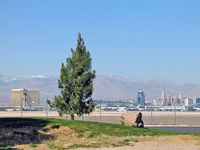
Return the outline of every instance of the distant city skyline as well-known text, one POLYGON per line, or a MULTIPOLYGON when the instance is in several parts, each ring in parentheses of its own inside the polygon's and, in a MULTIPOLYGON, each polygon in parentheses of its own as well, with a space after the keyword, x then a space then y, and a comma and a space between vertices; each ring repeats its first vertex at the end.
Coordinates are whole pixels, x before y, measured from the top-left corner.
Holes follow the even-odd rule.
MULTIPOLYGON (((171 98, 177 99, 175 98, 183 99, 188 98, 192 99, 196 98, 200 98, 200 94, 199 90, 200 88, 200 84, 196 85, 189 84, 183 85, 178 85, 171 83, 165 81, 157 80, 146 82, 130 80, 121 77, 111 76, 101 76, 97 75, 94 81, 94 87, 93 98, 100 100, 121 100, 128 101, 133 100, 137 101, 138 93, 140 90, 144 91, 146 101, 147 100, 153 100, 160 99, 163 101, 167 98, 165 105, 167 105, 171 98), (181 91, 181 96, 179 95, 181 91), (165 91, 165 93, 162 92, 165 91)), ((27 76, 23 77, 19 77, 11 76, 13 77, 5 76, 0 74, 0 105, 11 101, 11 89, 18 89, 22 88, 31 89, 36 89, 40 90, 40 101, 43 105, 46 101, 46 99, 53 99, 54 96, 59 94, 58 83, 58 77, 45 78, 42 76, 37 76, 29 77, 27 76)), ((163 104, 162 102, 158 105, 163 104)), ((158 102, 153 102, 156 103, 158 102)))
POLYGON ((200 71, 199 67, 200 45, 200 0, 194 0, 189 1, 183 0, 175 0, 161 1, 157 0, 145 1, 133 1, 129 0, 123 1, 108 1, 104 0, 98 1, 94 1, 90 0, 86 1, 77 0, 73 1, 66 1, 62 0, 58 1, 21 0, 17 1, 5 0, 1 0, 0 3, 0 54, 0 74, 5 74, 11 76, 36 75, 43 75, 47 77, 52 76, 59 77, 61 64, 68 57, 72 55, 70 49, 76 47, 77 32, 81 33, 87 48, 91 53, 93 70, 94 68, 99 75, 115 75, 134 80, 139 79, 145 81, 149 81, 155 79, 161 79, 172 83, 181 84, 189 83, 194 84, 200 84, 200 71))

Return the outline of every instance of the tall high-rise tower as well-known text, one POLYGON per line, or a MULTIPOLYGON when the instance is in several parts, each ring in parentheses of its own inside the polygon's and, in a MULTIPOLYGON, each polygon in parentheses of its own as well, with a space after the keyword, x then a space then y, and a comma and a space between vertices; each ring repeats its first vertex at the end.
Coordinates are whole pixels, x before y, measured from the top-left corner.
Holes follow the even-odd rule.
POLYGON ((165 104, 165 100, 166 96, 164 91, 162 92, 161 93, 161 99, 164 106, 165 104))
POLYGON ((179 99, 182 100, 182 93, 180 91, 179 99))
POLYGON ((181 91, 179 96, 180 104, 184 106, 185 104, 185 102, 183 98, 182 99, 182 95, 181 91))
POLYGON ((137 104, 141 106, 144 106, 145 104, 145 96, 143 91, 139 91, 138 93, 137 100, 137 104))

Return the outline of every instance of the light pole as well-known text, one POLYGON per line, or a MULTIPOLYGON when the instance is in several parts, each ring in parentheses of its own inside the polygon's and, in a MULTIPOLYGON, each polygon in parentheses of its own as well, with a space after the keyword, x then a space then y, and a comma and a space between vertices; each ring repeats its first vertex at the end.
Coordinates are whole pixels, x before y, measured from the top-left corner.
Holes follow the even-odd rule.
POLYGON ((22 108, 23 98, 21 96, 21 118, 22 116, 22 108))
POLYGON ((151 101, 151 126, 152 124, 152 105, 153 101, 151 101))
POLYGON ((176 104, 174 100, 174 123, 176 126, 176 104))
POLYGON ((101 110, 101 104, 102 100, 100 100, 100 123, 101 121, 101 115, 102 117, 101 110))
POLYGON ((34 102, 34 101, 32 101, 31 107, 33 110, 34 102))
POLYGON ((24 102, 22 98, 21 107, 21 116, 22 118, 23 107, 23 103, 25 107, 26 105, 26 99, 27 93, 24 91, 23 95, 24 93, 24 102))
POLYGON ((28 93, 24 92, 24 105, 26 108, 27 99, 26 98, 27 94, 28 93))
POLYGON ((49 109, 47 105, 45 108, 46 117, 48 117, 48 115, 49 109))

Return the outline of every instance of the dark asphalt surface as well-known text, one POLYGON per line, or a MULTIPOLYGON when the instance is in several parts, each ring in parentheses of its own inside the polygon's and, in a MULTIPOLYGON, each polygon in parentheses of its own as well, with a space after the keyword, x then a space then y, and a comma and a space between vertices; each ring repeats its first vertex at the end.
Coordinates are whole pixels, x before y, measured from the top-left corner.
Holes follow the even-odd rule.
POLYGON ((173 131, 180 132, 195 133, 200 133, 200 127, 190 127, 192 126, 188 127, 189 126, 185 127, 183 127, 177 126, 179 127, 171 126, 145 126, 146 128, 150 128, 162 130, 173 131))

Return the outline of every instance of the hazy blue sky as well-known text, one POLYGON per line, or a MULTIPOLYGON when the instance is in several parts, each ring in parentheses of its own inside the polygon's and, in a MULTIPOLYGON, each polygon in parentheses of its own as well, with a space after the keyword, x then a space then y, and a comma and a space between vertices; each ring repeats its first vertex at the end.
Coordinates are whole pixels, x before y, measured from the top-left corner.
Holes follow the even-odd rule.
POLYGON ((93 61, 93 67, 98 74, 111 75, 116 75, 132 79, 139 79, 147 81, 153 79, 163 79, 175 83, 200 83, 200 0, 132 0, 81 0, 77 1, 73 0, 23 0, 0 0, 0 74, 15 75, 34 75, 39 74, 47 76, 59 76, 61 62, 64 62, 66 58, 70 56, 70 48, 75 48, 78 31, 81 32, 87 48, 91 53, 93 61))

